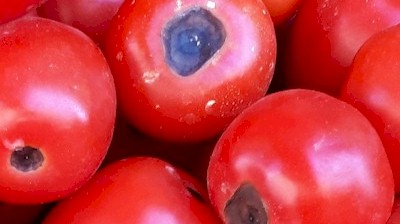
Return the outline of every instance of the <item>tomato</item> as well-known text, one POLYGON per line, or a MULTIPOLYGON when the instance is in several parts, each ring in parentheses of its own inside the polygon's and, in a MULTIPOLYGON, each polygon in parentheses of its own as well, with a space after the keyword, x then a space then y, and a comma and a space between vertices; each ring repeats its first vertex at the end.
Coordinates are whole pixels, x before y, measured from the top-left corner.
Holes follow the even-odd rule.
POLYGON ((111 24, 105 43, 105 52, 115 79, 120 109, 130 123, 141 131, 153 137, 167 141, 186 142, 202 141, 220 134, 230 121, 245 108, 264 95, 268 88, 274 70, 276 53, 276 42, 273 24, 265 6, 261 1, 255 0, 216 1, 202 0, 178 1, 160 0, 130 2, 126 1, 121 7, 111 24))
POLYGON ((149 157, 132 157, 112 163, 102 169, 83 187, 69 198, 59 203, 48 215, 42 224, 61 223, 66 223, 70 224, 75 223, 137 223, 146 224, 163 223, 180 224, 221 223, 211 207, 207 199, 207 192, 204 186, 197 182, 197 180, 184 172, 161 160, 149 157))
POLYGON ((397 25, 374 35, 362 46, 356 55, 349 75, 342 92, 341 98, 358 108, 372 123, 377 130, 384 144, 393 172, 396 185, 396 192, 400 192, 400 119, 399 115, 400 107, 400 96, 399 85, 400 79, 399 75, 400 71, 400 66, 398 59, 400 56, 400 47, 399 43, 400 33, 400 25, 397 25))
POLYGON ((217 143, 210 160, 208 171, 208 182, 209 196, 213 204, 226 223, 238 223, 231 220, 253 220, 253 223, 305 223, 309 224, 320 223, 384 223, 390 215, 394 196, 394 184, 391 169, 384 148, 376 131, 365 117, 351 105, 323 93, 311 90, 298 89, 282 91, 268 95, 248 108, 234 120, 224 132, 217 143))
POLYGON ((69 26, 53 21, 36 17, 24 17, 0 26, 0 97, 0 200, 15 203, 42 203, 61 199, 74 191, 85 183, 94 173, 104 158, 112 137, 116 111, 116 94, 112 76, 106 60, 97 46, 83 33, 69 26))
POLYGON ((284 23, 289 21, 291 17, 293 17, 296 11, 303 0, 284 0, 286 1, 278 0, 263 0, 263 1, 268 9, 268 10, 275 25, 276 26, 278 26, 284 24, 284 23))
POLYGON ((386 223, 387 224, 396 224, 400 223, 400 197, 398 196, 396 196, 393 206, 391 215, 389 219, 386 223))
POLYGON ((18 18, 28 13, 36 8, 46 0, 16 0, 14 1, 0 1, 0 24, 8 22, 18 18))
POLYGON ((76 0, 48 0, 38 8, 38 14, 41 16, 62 22, 75 27, 79 29, 92 38, 95 42, 100 44, 103 41, 104 35, 108 28, 112 18, 117 12, 120 6, 123 2, 123 0, 92 0, 88 1, 76 0))
POLYGON ((285 79, 286 85, 290 88, 309 88, 325 92, 335 96, 339 94, 354 56, 362 44, 373 34, 393 25, 400 23, 400 1, 395 0, 305 0, 297 14, 292 26, 287 48, 285 62, 285 79))

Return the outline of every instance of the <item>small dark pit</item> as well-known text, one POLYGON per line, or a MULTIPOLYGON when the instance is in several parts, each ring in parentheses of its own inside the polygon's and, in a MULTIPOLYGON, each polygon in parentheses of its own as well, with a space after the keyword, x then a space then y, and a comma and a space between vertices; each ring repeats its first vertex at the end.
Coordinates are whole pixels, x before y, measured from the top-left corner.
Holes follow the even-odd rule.
POLYGON ((40 167, 41 167, 44 161, 44 158, 42 154, 39 149, 33 147, 27 146, 23 147, 19 147, 14 150, 11 155, 10 160, 11 165, 18 170, 23 172, 27 172, 36 170, 40 167))
POLYGON ((231 198, 227 203, 224 210, 225 218, 227 224, 268 224, 268 219, 267 214, 260 196, 256 189, 250 184, 246 183, 239 187, 231 198))

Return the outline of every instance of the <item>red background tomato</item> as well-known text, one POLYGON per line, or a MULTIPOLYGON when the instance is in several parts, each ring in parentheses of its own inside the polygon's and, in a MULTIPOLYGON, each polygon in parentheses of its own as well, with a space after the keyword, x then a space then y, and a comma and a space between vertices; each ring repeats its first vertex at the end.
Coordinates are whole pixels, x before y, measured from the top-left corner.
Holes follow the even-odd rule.
POLYGON ((309 88, 325 92, 336 96, 339 94, 354 56, 362 44, 373 34, 400 22, 400 6, 399 1, 395 0, 321 0, 304 0, 294 20, 289 37, 287 50, 285 54, 285 82, 288 87, 293 88, 309 88))
POLYGON ((296 11, 303 0, 284 0, 286 1, 278 0, 263 0, 263 1, 268 9, 268 10, 275 25, 276 26, 282 25, 290 20, 290 18, 294 16, 296 11))
POLYGON ((97 43, 101 43, 104 37, 104 33, 108 30, 109 24, 112 18, 117 12, 120 6, 123 2, 123 0, 92 0, 88 1, 76 0, 48 0, 38 8, 39 15, 48 18, 59 21, 72 26, 76 27, 92 38, 97 43))
POLYGON ((342 92, 341 98, 358 108, 372 123, 378 132, 384 144, 393 172, 396 185, 396 191, 400 193, 400 119, 399 115, 400 107, 400 93, 399 89, 400 77, 400 65, 398 61, 400 57, 400 24, 373 35, 373 36, 363 45, 356 55, 351 68, 349 75, 342 92))
POLYGON ((45 1, 46 0, 17 0, 13 1, 0 1, 0 24, 8 22, 18 18, 24 15, 38 7, 41 3, 45 1))

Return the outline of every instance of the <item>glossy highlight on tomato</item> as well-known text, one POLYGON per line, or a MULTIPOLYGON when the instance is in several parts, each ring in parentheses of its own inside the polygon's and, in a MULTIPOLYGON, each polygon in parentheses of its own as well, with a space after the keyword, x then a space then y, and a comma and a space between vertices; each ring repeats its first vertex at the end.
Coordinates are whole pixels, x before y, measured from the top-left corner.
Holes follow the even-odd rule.
POLYGON ((143 132, 159 139, 180 142, 195 142, 211 138, 219 134, 235 116, 265 94, 271 81, 276 59, 276 42, 273 23, 262 1, 254 0, 247 1, 201 0, 179 1, 152 0, 148 1, 128 1, 123 4, 112 22, 105 43, 105 52, 115 79, 120 109, 129 122, 143 132))
POLYGON ((116 94, 112 75, 104 56, 94 42, 81 32, 76 29, 54 21, 37 17, 24 17, 0 26, 0 96, 0 201, 23 204, 35 204, 55 201, 67 196, 83 185, 95 172, 106 155, 113 134, 116 112, 116 94))
POLYGON ((243 223, 230 220, 258 220, 262 223, 276 224, 283 223, 305 223, 310 224, 319 223, 374 223, 381 224, 386 222, 391 212, 394 196, 394 181, 386 153, 378 134, 369 121, 356 109, 350 105, 326 94, 312 90, 297 89, 282 91, 268 95, 245 110, 226 129, 217 143, 210 160, 208 171, 208 187, 210 200, 226 223, 243 223))

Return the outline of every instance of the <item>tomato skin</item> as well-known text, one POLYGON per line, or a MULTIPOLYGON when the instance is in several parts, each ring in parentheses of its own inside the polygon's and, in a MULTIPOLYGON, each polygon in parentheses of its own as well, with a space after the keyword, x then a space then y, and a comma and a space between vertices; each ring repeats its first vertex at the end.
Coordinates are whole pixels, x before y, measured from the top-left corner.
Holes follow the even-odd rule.
POLYGON ((3 58, 0 63, 0 200, 13 203, 42 203, 60 199, 74 191, 87 181, 98 168, 106 153, 112 137, 116 108, 116 97, 115 88, 110 70, 104 57, 98 47, 83 33, 69 26, 53 21, 36 17, 25 17, 6 24, 0 27, 0 56, 3 58), (18 147, 34 147, 40 151, 44 158, 42 165, 36 169, 24 172, 16 168, 9 160, 18 147))
POLYGON ((286 85, 290 88, 309 88, 325 92, 335 96, 339 95, 347 73, 355 54, 363 43, 373 34, 400 22, 400 3, 396 0, 327 0, 305 0, 297 14, 293 24, 289 38, 285 62, 285 79, 286 85))
POLYGON ((225 216, 223 210, 235 191, 244 183, 250 183, 257 189, 267 210, 268 224, 281 223, 384 223, 390 215, 394 194, 392 173, 384 149, 377 133, 365 117, 350 105, 320 92, 297 89, 283 91, 268 95, 248 108, 231 123, 218 141, 210 160, 208 171, 208 188, 211 201, 221 216, 225 216))
POLYGON ((397 195, 395 198, 393 206, 391 215, 389 219, 386 223, 387 224, 396 224, 400 223, 400 197, 397 195))
POLYGON ((214 137, 241 111, 256 100, 262 97, 268 88, 275 65, 276 43, 273 24, 265 7, 261 1, 244 1, 240 0, 230 1, 212 1, 200 0, 182 1, 153 0, 147 1, 125 2, 112 22, 105 45, 105 53, 112 69, 116 84, 121 110, 131 124, 147 134, 162 140, 181 142, 191 142, 200 141, 214 137), (184 77, 178 75, 169 68, 164 58, 164 51, 160 34, 167 21, 182 12, 195 6, 200 6, 212 12, 222 23, 225 27, 226 37, 225 43, 211 59, 192 75, 184 77))
POLYGON ((268 9, 268 10, 275 25, 275 26, 279 26, 284 24, 284 23, 289 21, 292 16, 294 16, 295 13, 299 6, 302 2, 304 0, 288 0, 284 1, 280 0, 263 0, 263 1, 268 9))
POLYGON ((102 43, 105 34, 112 18, 117 12, 120 6, 123 2, 123 0, 92 0, 88 1, 76 0, 48 0, 38 8, 39 15, 48 18, 76 27, 93 39, 97 43, 102 43))
POLYGON ((400 66, 398 59, 400 56, 400 46, 398 43, 400 36, 400 25, 397 25, 376 34, 367 40, 356 55, 354 60, 347 80, 342 91, 341 98, 358 108, 371 122, 379 133, 386 150, 393 171, 396 188, 396 192, 400 192, 400 165, 399 161, 400 155, 400 120, 399 116, 400 106, 400 94, 398 84, 400 81, 399 72, 400 74, 400 66))
POLYGON ((18 0, 14 1, 1 1, 0 4, 0 24, 2 24, 13 20, 23 16, 32 10, 36 8, 44 2, 46 1, 44 0, 18 0))
POLYGON ((161 160, 149 157, 131 157, 110 164, 101 170, 82 188, 68 199, 61 202, 53 209, 43 222, 44 224, 59 223, 131 223, 151 224, 156 223, 182 224, 193 223, 193 224, 208 223, 212 224, 221 223, 212 209, 207 200, 207 193, 205 187, 199 183, 192 177, 184 172, 161 160), (200 201, 189 192, 186 188, 191 188, 199 193, 205 201, 200 201))

